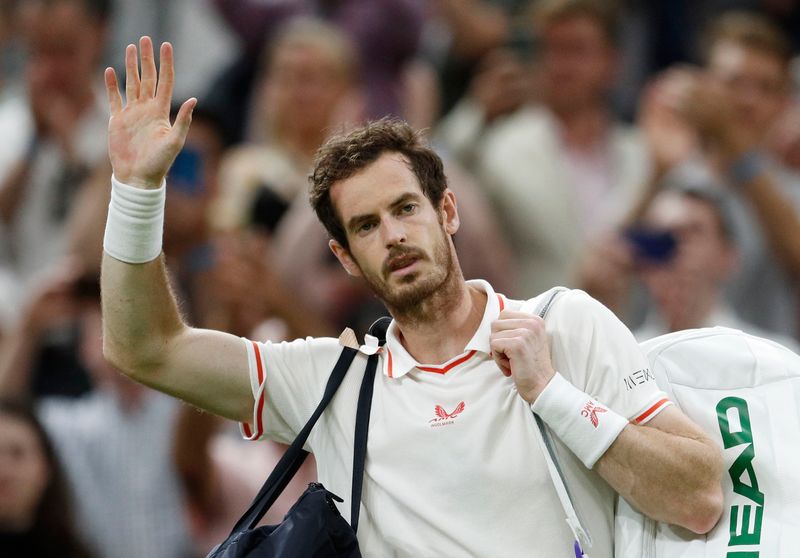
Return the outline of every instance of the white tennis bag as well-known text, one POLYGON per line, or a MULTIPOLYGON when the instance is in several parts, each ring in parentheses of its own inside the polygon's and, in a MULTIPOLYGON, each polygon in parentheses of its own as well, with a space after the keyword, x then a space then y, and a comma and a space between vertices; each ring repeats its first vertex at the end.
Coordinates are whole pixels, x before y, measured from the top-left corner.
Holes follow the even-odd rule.
POLYGON ((615 558, 800 558, 800 369, 800 356, 776 343, 727 328, 709 328, 675 333, 655 338, 642 344, 660 388, 723 449, 725 471, 723 475, 724 508, 720 522, 705 536, 699 536, 681 528, 656 522, 638 513, 623 499, 619 498, 616 520, 615 558))

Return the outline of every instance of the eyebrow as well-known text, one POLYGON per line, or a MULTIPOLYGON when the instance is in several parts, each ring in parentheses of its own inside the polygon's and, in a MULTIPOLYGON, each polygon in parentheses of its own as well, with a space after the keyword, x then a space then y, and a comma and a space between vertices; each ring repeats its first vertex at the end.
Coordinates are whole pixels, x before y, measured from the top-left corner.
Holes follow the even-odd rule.
MULTIPOLYGON (((402 194, 392 201, 388 206, 392 209, 405 204, 411 201, 418 201, 422 198, 421 194, 414 192, 407 192, 402 194)), ((354 216, 349 219, 347 223, 347 228, 350 232, 357 230, 360 225, 369 220, 375 217, 375 213, 371 214, 363 214, 354 216)))

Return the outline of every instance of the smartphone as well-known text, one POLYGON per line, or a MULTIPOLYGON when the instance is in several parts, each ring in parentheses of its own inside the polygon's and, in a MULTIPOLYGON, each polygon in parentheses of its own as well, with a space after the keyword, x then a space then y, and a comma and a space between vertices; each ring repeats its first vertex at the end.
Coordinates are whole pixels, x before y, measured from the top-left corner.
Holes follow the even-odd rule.
POLYGON ((639 261, 652 264, 661 264, 669 262, 676 254, 678 243, 675 235, 671 231, 638 227, 626 229, 623 235, 633 248, 635 258, 639 261))
POLYGON ((168 178, 169 188, 176 190, 188 195, 197 195, 201 193, 203 188, 202 171, 203 159, 200 151, 189 146, 185 146, 177 156, 169 172, 168 178))

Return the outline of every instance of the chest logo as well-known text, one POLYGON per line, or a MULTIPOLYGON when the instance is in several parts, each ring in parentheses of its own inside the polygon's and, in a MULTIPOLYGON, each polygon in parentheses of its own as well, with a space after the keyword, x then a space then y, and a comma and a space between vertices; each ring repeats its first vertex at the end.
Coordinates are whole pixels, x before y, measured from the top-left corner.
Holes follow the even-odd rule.
POLYGON ((589 419, 594 427, 597 428, 599 424, 599 419, 596 413, 603 413, 608 411, 603 406, 595 405, 592 401, 588 401, 581 411, 582 416, 589 419))
POLYGON ((465 410, 465 402, 462 401, 457 405, 453 411, 449 413, 440 405, 436 405, 434 411, 436 416, 429 421, 431 427, 443 426, 448 424, 452 424, 457 416, 465 410))

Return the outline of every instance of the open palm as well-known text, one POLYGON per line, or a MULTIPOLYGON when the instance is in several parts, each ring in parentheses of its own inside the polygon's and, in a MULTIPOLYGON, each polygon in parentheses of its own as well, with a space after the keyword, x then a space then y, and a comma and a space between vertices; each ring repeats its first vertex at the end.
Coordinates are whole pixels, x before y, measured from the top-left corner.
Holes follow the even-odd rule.
POLYGON ((157 74, 152 41, 148 36, 140 40, 141 60, 141 77, 139 71, 136 46, 130 44, 126 50, 126 103, 124 107, 114 70, 108 67, 105 72, 105 81, 111 116, 109 121, 108 138, 109 155, 115 176, 119 181, 142 188, 157 188, 183 145, 191 120, 191 114, 197 100, 192 97, 181 106, 173 126, 169 119, 174 79, 173 50, 169 43, 163 43, 160 52, 160 70, 157 74))

